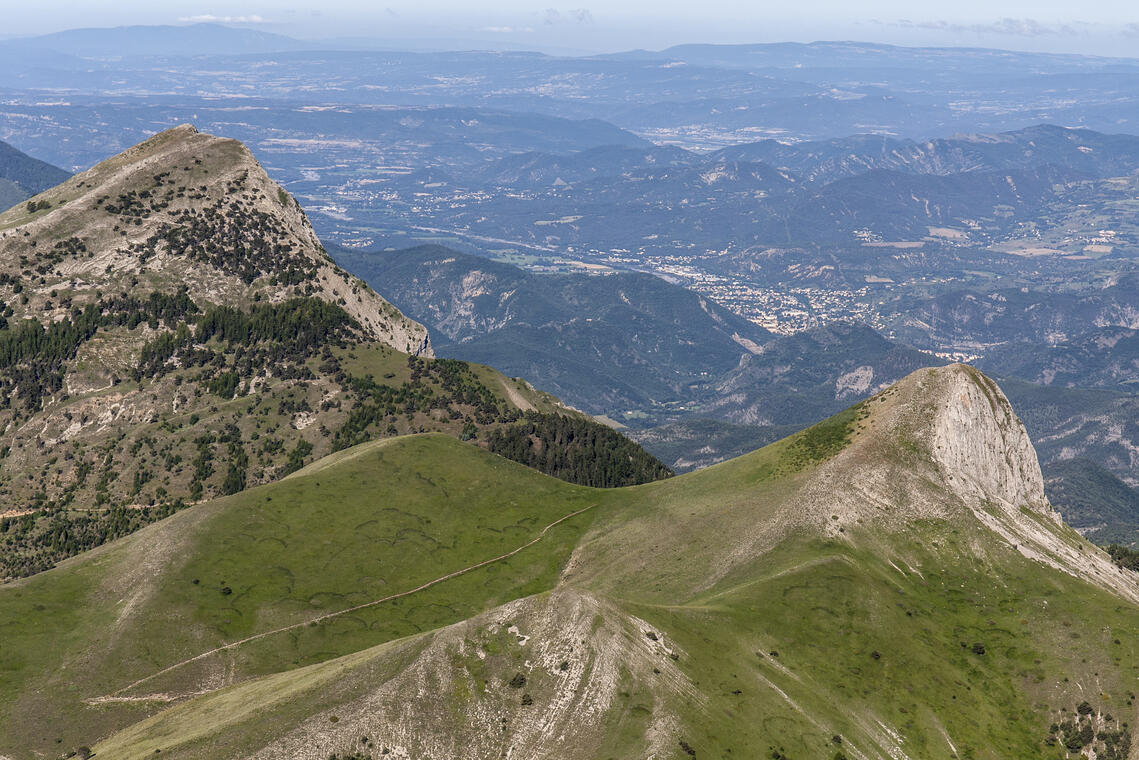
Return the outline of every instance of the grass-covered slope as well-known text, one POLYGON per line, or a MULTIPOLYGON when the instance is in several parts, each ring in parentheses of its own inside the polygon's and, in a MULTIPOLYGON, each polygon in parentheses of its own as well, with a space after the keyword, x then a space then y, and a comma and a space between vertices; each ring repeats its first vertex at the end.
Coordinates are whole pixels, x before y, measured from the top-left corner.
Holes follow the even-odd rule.
POLYGON ((593 490, 559 482, 442 436, 412 437, 345 450, 276 484, 189 509, 136 535, 0 591, 4 673, 0 753, 19 759, 90 744, 98 756, 200 758, 513 757, 1047 758, 1095 749, 1097 758, 1128 758, 1139 650, 1139 584, 1059 520, 1044 500, 1042 479, 1022 427, 996 386, 974 370, 956 366, 920 372, 818 426, 745 456, 698 472, 633 488, 593 490), (314 618, 388 597, 388 601, 320 620, 314 618))
POLYGON ((577 538, 593 517, 596 492, 555 480, 445 436, 415 436, 365 444, 309 467, 280 482, 186 510, 125 539, 76 558, 51 571, 0 587, 0 669, 5 673, 0 698, 0 754, 56 753, 90 743, 173 700, 254 676, 290 670, 462 620, 503 602, 552 587, 577 538), (408 596, 308 625, 315 618, 415 588, 437 578, 509 552, 541 536, 533 548, 408 596), (291 625, 296 627, 161 673, 170 665, 236 640, 291 625), (547 525, 585 508, 580 514, 542 533, 547 525), (84 702, 107 695, 128 701, 84 702), (156 695, 155 701, 133 702, 129 698, 156 695))

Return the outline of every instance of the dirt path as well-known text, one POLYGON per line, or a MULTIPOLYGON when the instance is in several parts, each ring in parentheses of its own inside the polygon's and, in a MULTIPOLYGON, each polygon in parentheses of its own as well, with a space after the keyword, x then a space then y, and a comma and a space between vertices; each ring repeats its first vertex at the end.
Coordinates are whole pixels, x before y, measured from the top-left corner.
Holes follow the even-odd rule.
POLYGON ((563 522, 592 509, 595 503, 564 516, 545 526, 535 538, 509 552, 439 577, 412 589, 394 594, 346 609, 321 615, 311 619, 254 635, 220 646, 174 664, 140 679, 105 696, 84 699, 87 704, 115 702, 161 701, 173 701, 179 697, 166 694, 160 694, 144 697, 119 696, 124 692, 135 688, 152 679, 217 653, 233 649, 247 643, 281 633, 314 624, 346 614, 368 608, 422 591, 440 583, 480 568, 509 558, 541 541, 549 530, 563 522))

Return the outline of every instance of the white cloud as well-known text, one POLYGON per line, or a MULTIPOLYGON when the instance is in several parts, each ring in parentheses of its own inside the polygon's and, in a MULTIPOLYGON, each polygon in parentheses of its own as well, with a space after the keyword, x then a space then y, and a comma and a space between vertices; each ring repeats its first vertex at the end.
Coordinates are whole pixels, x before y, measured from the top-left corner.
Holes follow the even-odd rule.
POLYGON ((547 8, 543 14, 545 24, 550 25, 558 25, 565 21, 582 25, 592 25, 594 21, 590 10, 583 8, 569 10, 562 12, 555 8, 547 8))
POLYGON ((899 20, 895 25, 904 28, 954 32, 959 33, 991 34, 1026 37, 1040 37, 1057 35, 1070 36, 1079 33, 1072 24, 1047 24, 1031 18, 1011 18, 1007 17, 988 23, 959 23, 942 20, 924 21, 899 20))
POLYGON ((211 14, 200 14, 202 15, 186 16, 178 18, 179 23, 223 23, 246 24, 258 24, 267 23, 265 19, 259 15, 237 16, 219 16, 211 14))

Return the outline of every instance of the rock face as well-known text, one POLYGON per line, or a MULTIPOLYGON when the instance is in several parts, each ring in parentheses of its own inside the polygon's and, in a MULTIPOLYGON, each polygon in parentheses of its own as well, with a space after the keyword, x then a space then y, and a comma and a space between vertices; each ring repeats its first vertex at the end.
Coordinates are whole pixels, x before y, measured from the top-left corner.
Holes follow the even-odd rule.
POLYGON ((936 413, 931 424, 930 451, 955 495, 966 503, 984 525, 1014 546, 1022 554, 1139 603, 1139 590, 1132 573, 1116 566, 1104 553, 1085 544, 1072 529, 1063 524, 1059 513, 1046 500, 1039 462, 1022 423, 1017 419, 1007 398, 991 379, 971 367, 956 365, 940 372, 938 379, 943 384, 936 413))
MULTIPOLYGON (((434 632, 425 643, 412 640, 395 644, 403 650, 384 655, 408 657, 408 664, 375 690, 353 702, 311 717, 245 760, 273 760, 284 756, 298 760, 323 760, 344 747, 343 735, 366 736, 398 758, 514 757, 533 758, 557 756, 558 747, 598 756, 607 751, 607 723, 620 708, 620 692, 635 686, 689 695, 698 701, 698 691, 669 655, 678 653, 644 621, 621 611, 616 605, 571 589, 560 589, 549 594, 516 600, 475 618, 434 632), (518 658, 516 681, 486 677, 487 662, 503 652, 518 658), (438 696, 456 694, 470 695, 457 706, 438 696), (654 673, 652 678, 630 679, 630 673, 654 673)), ((678 717, 663 705, 654 703, 645 732, 650 756, 668 756, 678 717)))
POLYGON ((804 505, 789 523, 819 526, 831 536, 840 537, 842 524, 865 523, 890 531, 924 520, 959 522, 972 517, 1023 555, 1100 586, 1129 599, 1139 602, 1139 587, 1129 573, 1115 566, 1104 552, 1095 550, 1066 525, 1047 501, 1038 459, 1025 429, 997 384, 971 366, 957 365, 919 370, 863 403, 852 429, 853 442, 820 468, 804 488, 804 505))
POLYGON ((972 367, 960 364, 919 370, 855 406, 848 430, 849 444, 837 455, 822 465, 805 487, 820 508, 803 510, 813 522, 826 523, 824 491, 840 504, 852 520, 878 520, 887 512, 893 520, 952 519, 961 514, 963 504, 974 511, 994 508, 1012 514, 1025 508, 1057 525, 1060 517, 1047 502, 1039 463, 1027 433, 1005 396, 994 382, 972 367))
POLYGON ((944 387, 939 390, 939 408, 931 423, 930 451, 946 479, 959 495, 978 500, 998 501, 1013 507, 1026 506, 1043 511, 1058 520, 1058 513, 1051 510, 1045 497, 1043 478, 1034 448, 1023 425, 1013 412, 1010 403, 994 382, 980 372, 959 365, 938 373, 944 387))

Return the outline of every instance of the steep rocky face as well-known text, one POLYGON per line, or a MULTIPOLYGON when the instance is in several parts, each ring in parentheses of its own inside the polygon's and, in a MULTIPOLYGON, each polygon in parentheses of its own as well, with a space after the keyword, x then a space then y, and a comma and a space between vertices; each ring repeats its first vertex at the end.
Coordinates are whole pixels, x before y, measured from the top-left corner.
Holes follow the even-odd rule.
POLYGON ((824 465, 804 488, 805 499, 793 522, 818 526, 831 536, 840 536, 842 525, 867 524, 889 531, 920 521, 932 520, 968 524, 971 517, 1023 555, 1100 586, 1133 601, 1139 601, 1139 587, 1132 575, 1114 565, 1106 554, 1083 541, 1048 503, 1038 459, 1025 429, 997 384, 980 372, 964 364, 920 370, 857 406, 849 431, 852 443, 824 465))
POLYGON ((1045 512, 1058 521, 1058 513, 1051 510, 1045 497, 1042 473, 1034 450, 1024 427, 1013 411, 1010 403, 994 382, 981 373, 964 368, 956 368, 940 377, 945 386, 939 390, 940 406, 930 425, 930 452, 940 466, 946 482, 962 497, 978 500, 998 501, 1012 507, 1026 506, 1045 512))
MULTIPOLYGON (((994 543, 1131 599, 1139 600, 1139 584, 1062 522, 1045 498, 1040 467, 1024 427, 995 383, 970 366, 954 365, 919 370, 839 415, 777 444, 783 451, 783 463, 758 471, 789 473, 776 503, 764 484, 731 497, 732 506, 709 514, 645 514, 644 523, 618 527, 595 547, 615 559, 595 562, 589 580, 616 589, 643 573, 678 579, 684 577, 685 556, 678 548, 675 554, 661 546, 682 546, 699 524, 714 520, 719 537, 699 550, 707 570, 701 578, 690 577, 689 592, 697 592, 737 573, 793 536, 806 534, 832 541, 878 544, 881 551, 916 528, 941 533, 978 536, 967 550, 983 555, 994 543), (623 537, 625 532, 655 536, 651 547, 623 537)), ((734 470, 745 467, 750 455, 719 466, 734 470)), ((714 477, 719 469, 710 467, 706 477, 714 477)))
POLYGON ((847 444, 837 455, 822 465, 806 489, 818 493, 824 487, 833 491, 832 497, 848 509, 850 519, 880 520, 884 511, 904 519, 959 519, 964 504, 973 512, 992 508, 1011 515, 1026 510, 1056 525, 1060 518, 1046 500, 1040 466, 1026 430, 995 382, 970 366, 960 364, 919 370, 848 410, 847 444))

